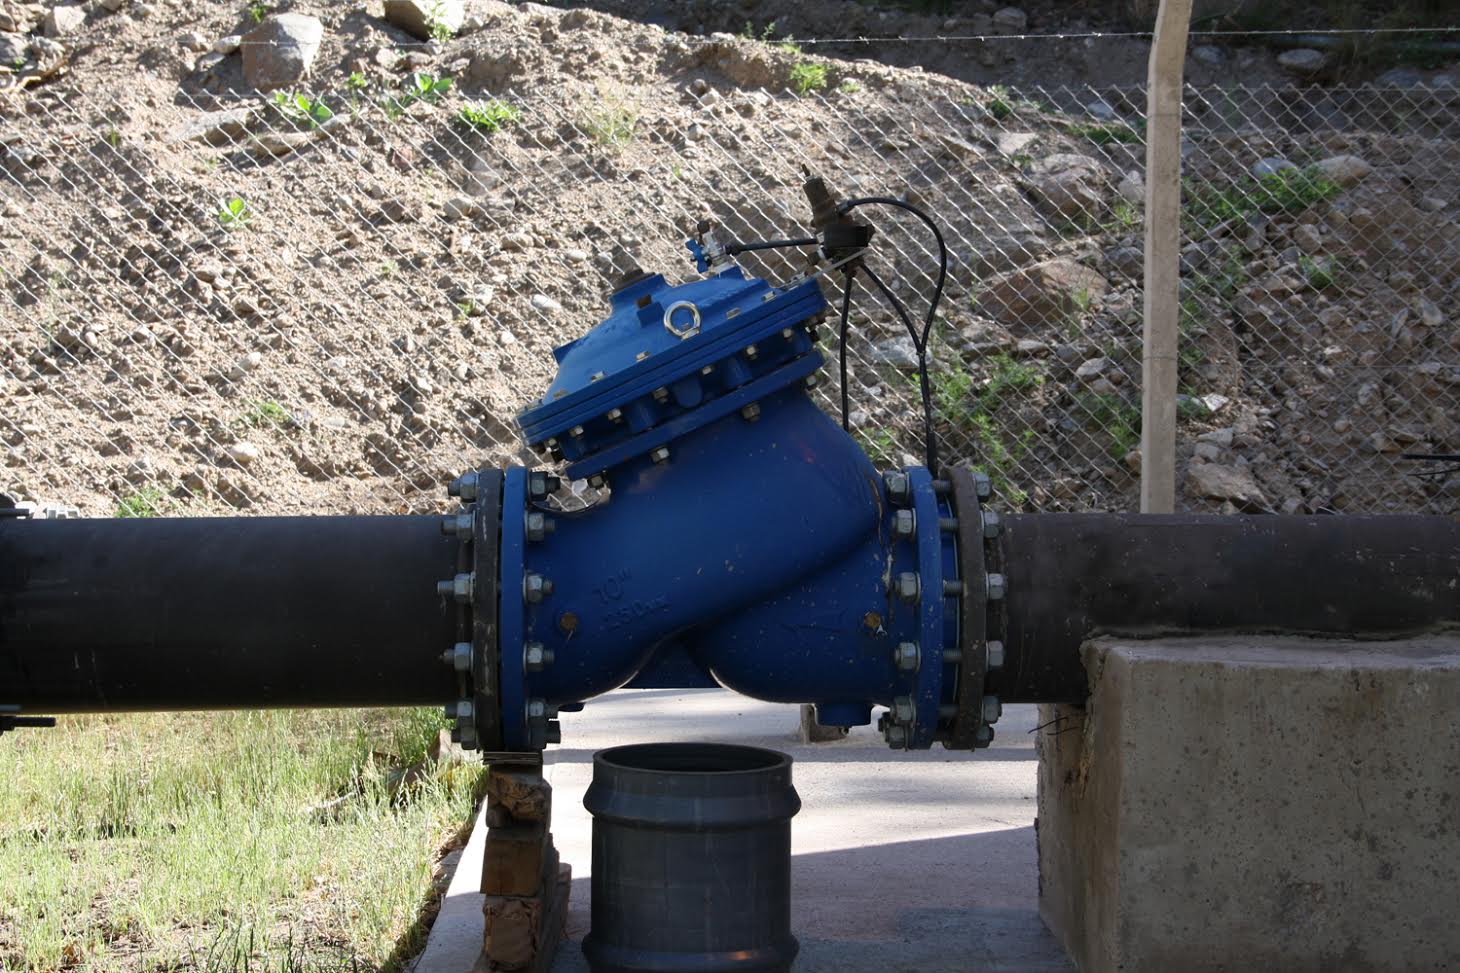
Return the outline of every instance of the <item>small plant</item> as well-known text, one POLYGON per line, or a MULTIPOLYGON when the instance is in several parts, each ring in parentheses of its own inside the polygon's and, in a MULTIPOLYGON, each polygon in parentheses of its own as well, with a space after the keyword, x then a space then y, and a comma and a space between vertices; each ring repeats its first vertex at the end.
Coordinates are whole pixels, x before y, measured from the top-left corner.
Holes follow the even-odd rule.
POLYGON ((255 23, 261 23, 270 10, 270 5, 261 1, 255 2, 246 8, 247 15, 255 23))
POLYGON ((252 219, 252 212, 248 202, 241 197, 235 196, 225 201, 217 214, 218 222, 226 229, 232 230, 243 228, 252 219))
POLYGON ((826 66, 809 62, 800 62, 792 67, 789 77, 791 86, 798 96, 802 96, 825 89, 828 83, 826 66))
POLYGON ((1121 459, 1140 444, 1141 424, 1141 412, 1139 407, 1118 394, 1106 393, 1102 394, 1085 394, 1077 397, 1077 402, 1087 417, 1087 425, 1102 429, 1111 436, 1111 442, 1108 452, 1113 459, 1121 459))
POLYGON ((984 105, 985 110, 995 121, 1001 121, 1014 114, 1015 110, 1011 93, 1007 87, 996 83, 988 89, 989 98, 984 105))
POLYGON ((104 137, 107 144, 114 149, 118 148, 121 144, 122 138, 120 131, 115 127, 110 127, 107 131, 104 137))
POLYGON ((254 400, 249 402, 246 411, 239 417, 238 424, 254 428, 283 427, 289 423, 290 416, 286 409, 274 400, 254 400))
POLYGON ((334 116, 334 112, 328 106, 322 98, 313 98, 303 93, 293 91, 287 92, 275 92, 272 102, 277 111, 292 123, 310 129, 314 129, 334 116))
POLYGON ((488 133, 493 133, 520 120, 521 111, 507 102, 497 99, 483 101, 469 101, 462 105, 457 114, 458 122, 469 128, 488 133))
POLYGON ((598 103, 585 111, 581 119, 581 127, 592 140, 603 147, 615 148, 631 142, 635 137, 639 114, 638 105, 619 95, 610 95, 601 99, 598 103))
POLYGON ((119 518, 148 518, 160 516, 167 502, 167 495, 159 486, 148 486, 120 499, 114 515, 119 518))
POLYGON ((1141 128, 1124 122, 1070 122, 1065 127, 1067 132, 1072 136, 1085 138, 1097 145, 1107 145, 1115 143, 1130 144, 1138 144, 1144 140, 1144 134, 1141 128))
POLYGON ((409 108, 417 102, 435 105, 452 87, 452 79, 444 76, 437 76, 423 72, 415 72, 408 77, 401 93, 386 96, 381 102, 391 120, 397 119, 409 108))
POLYGON ((1317 290, 1322 290, 1332 286, 1335 282, 1338 267, 1336 261, 1331 258, 1327 259, 1318 258, 1302 255, 1299 259, 1299 268, 1309 286, 1317 290))
POLYGON ((1141 222, 1140 209, 1133 203, 1127 200, 1120 200, 1114 204, 1111 210, 1111 218, 1103 228, 1106 232, 1117 233, 1127 232, 1139 226, 1141 222))
POLYGON ((859 441, 867 455, 876 463, 883 466, 898 465, 898 458, 896 437, 892 430, 884 428, 870 430, 853 430, 854 435, 859 441))
POLYGON ((348 77, 346 83, 347 88, 353 91, 363 91, 368 85, 368 80, 365 74, 359 71, 354 71, 348 77))
POLYGON ((435 0, 425 12, 425 19, 432 40, 440 43, 444 43, 454 38, 455 30, 445 21, 445 4, 439 0, 435 0))
POLYGON ((837 86, 836 91, 842 94, 854 94, 862 90, 861 84, 857 81, 853 79, 846 79, 837 86))
POLYGON ((1209 226, 1228 221, 1243 220, 1257 212, 1272 214, 1301 212, 1340 193, 1342 188, 1327 177, 1321 170, 1311 167, 1303 169, 1286 169, 1266 175, 1259 179, 1247 177, 1228 188, 1215 188, 1186 185, 1185 192, 1188 201, 1185 212, 1188 221, 1200 226, 1209 226))
POLYGON ((381 265, 379 274, 383 277, 391 277, 398 269, 398 265, 396 261, 392 260, 386 260, 381 265))

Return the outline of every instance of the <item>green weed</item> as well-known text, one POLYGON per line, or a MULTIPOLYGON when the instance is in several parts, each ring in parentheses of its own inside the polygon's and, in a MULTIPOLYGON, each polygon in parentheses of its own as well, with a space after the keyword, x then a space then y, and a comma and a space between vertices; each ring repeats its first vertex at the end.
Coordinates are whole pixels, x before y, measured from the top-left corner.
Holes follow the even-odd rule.
POLYGON ((241 197, 234 196, 226 200, 216 215, 220 225, 229 230, 240 229, 247 225, 253 215, 250 205, 241 197))
POLYGON ((449 91, 453 83, 451 78, 444 76, 438 76, 423 72, 414 72, 407 78, 400 92, 384 96, 380 101, 390 120, 397 120, 412 106, 417 103, 435 105, 449 91))
POLYGON ((584 111, 580 119, 580 127, 596 144, 609 148, 617 148, 627 144, 635 138, 639 115, 639 106, 619 93, 600 97, 599 101, 584 111))
POLYGON ((263 2, 254 2, 246 8, 247 16, 255 23, 261 23, 271 9, 271 4, 263 2))
POLYGON ((1014 100, 1008 88, 1004 85, 996 84, 989 87, 988 92, 988 97, 984 104, 985 111, 996 121, 1001 121, 1013 115, 1015 111, 1014 100))
POLYGON ((272 103, 276 110, 286 119, 297 126, 309 129, 314 129, 334 116, 334 112, 322 98, 315 98, 297 91, 281 91, 274 94, 272 103))
POLYGON ((115 516, 119 518, 149 518, 161 515, 168 503, 168 497, 164 490, 155 485, 142 488, 120 500, 115 511, 115 516))
POLYGON ((800 62, 792 67, 789 77, 791 86, 797 95, 801 96, 826 89, 828 81, 826 66, 809 62, 800 62))
POLYGON ((1101 394, 1088 393, 1077 396, 1077 403, 1085 414, 1087 426, 1105 431, 1111 438, 1108 453, 1114 459, 1120 459, 1140 444, 1141 432, 1141 412, 1139 407, 1118 394, 1107 393, 1101 394))
POLYGON ((1298 258, 1300 271, 1308 285, 1316 290, 1324 290, 1334 285, 1339 268, 1338 263, 1334 258, 1315 258, 1307 255, 1303 255, 1298 258))
POLYGON ((1075 121, 1064 124, 1064 128, 1070 135, 1087 139, 1096 145, 1123 144, 1138 144, 1144 141, 1143 126, 1138 126, 1123 122, 1086 122, 1075 121))
POLYGON ((441 0, 434 0, 425 12, 425 18, 431 38, 438 43, 444 43, 452 39, 455 35, 455 30, 444 20, 445 6, 441 0))
POLYGON ((1186 191, 1187 203, 1184 214, 1188 221, 1202 227, 1229 221, 1241 221, 1259 212, 1270 214, 1301 212, 1340 193, 1342 188, 1326 177, 1320 170, 1311 167, 1304 169, 1285 169, 1259 178, 1245 177, 1230 187, 1197 186, 1187 182, 1186 191))
POLYGON ((493 133, 520 120, 522 111, 507 102, 497 99, 481 101, 468 101, 458 109, 457 121, 466 127, 487 133, 493 133))
POLYGON ((237 419, 240 425, 256 428, 282 427, 288 424, 291 418, 287 410, 276 401, 268 400, 254 400, 249 402, 246 411, 237 419))
POLYGON ((346 83, 346 87, 353 91, 363 91, 368 85, 368 78, 362 72, 354 71, 348 77, 346 83))
POLYGON ((837 86, 836 91, 842 94, 853 94, 862 90, 862 85, 854 79, 846 79, 837 86))

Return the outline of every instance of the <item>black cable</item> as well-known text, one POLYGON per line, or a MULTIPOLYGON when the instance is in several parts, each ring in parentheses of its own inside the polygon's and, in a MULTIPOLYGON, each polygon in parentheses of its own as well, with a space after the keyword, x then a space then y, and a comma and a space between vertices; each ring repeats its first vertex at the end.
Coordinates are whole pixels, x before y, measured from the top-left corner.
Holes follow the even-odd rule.
POLYGON ((931 475, 937 477, 939 468, 937 444, 933 424, 930 384, 927 366, 925 341, 920 341, 910 316, 902 303, 874 271, 864 267, 863 271, 891 304, 909 332, 917 353, 919 382, 923 411, 923 422, 926 447, 926 463, 931 475))
POLYGON ((857 265, 855 261, 847 265, 845 272, 844 290, 840 312, 839 339, 839 358, 842 424, 845 431, 850 432, 849 421, 849 398, 847 352, 850 304, 857 265))
MULTIPOLYGON (((933 419, 930 385, 927 363, 927 344, 946 283, 948 267, 948 250, 939 227, 925 211, 903 200, 882 196, 856 197, 843 203, 838 208, 838 212, 844 214, 862 205, 882 205, 894 207, 911 213, 924 223, 934 236, 939 250, 939 270, 924 320, 921 332, 916 329, 907 310, 887 286, 870 268, 863 268, 869 278, 889 302, 905 325, 917 353, 919 384, 922 399, 927 466, 934 477, 938 474, 938 451, 933 419)), ((845 375, 843 375, 843 388, 845 397, 845 375)))
POLYGON ((782 248, 813 245, 819 242, 816 237, 772 240, 748 243, 735 242, 725 245, 725 252, 730 255, 734 255, 745 252, 782 248))

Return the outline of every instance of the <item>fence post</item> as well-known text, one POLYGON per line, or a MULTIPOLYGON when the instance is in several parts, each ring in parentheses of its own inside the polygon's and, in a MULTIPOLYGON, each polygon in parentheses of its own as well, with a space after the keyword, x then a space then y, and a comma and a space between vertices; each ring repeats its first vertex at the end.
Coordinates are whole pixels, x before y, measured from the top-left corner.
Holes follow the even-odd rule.
POLYGON ((1161 0, 1149 59, 1148 82, 1144 273, 1144 319, 1142 369, 1141 512, 1170 513, 1175 507, 1175 440, 1180 298, 1179 258, 1180 252, 1181 147, 1180 143, 1183 72, 1192 0, 1161 0))

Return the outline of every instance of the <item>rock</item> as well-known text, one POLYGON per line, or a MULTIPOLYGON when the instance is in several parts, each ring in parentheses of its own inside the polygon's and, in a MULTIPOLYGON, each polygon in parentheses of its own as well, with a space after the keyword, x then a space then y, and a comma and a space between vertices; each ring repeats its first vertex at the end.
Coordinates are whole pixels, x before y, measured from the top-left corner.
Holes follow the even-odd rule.
POLYGON ((258 352, 249 352, 233 366, 229 373, 230 380, 237 381, 241 379, 251 372, 256 370, 262 363, 264 357, 258 352))
POLYGON ((126 4, 127 0, 98 0, 99 5, 106 10, 114 13, 120 10, 126 4))
POLYGON ((1282 157, 1265 157, 1257 161, 1251 168, 1250 172, 1253 177, 1260 180, 1266 177, 1283 171, 1297 169, 1297 165, 1282 157))
POLYGON ((1033 328, 1063 323, 1073 311, 1097 302, 1104 297, 1109 288, 1107 280, 1095 271, 1069 258, 1056 258, 1010 272, 994 279, 979 297, 979 312, 1005 324, 1033 328))
POLYGON ((1353 155, 1339 155, 1324 159, 1315 164, 1315 168, 1324 176, 1338 185, 1347 188, 1355 185, 1364 179, 1372 170, 1372 166, 1363 159, 1353 155))
POLYGON ((1104 189, 1107 179, 1104 169, 1098 161, 1087 156, 1067 153, 1058 153, 1039 160, 1032 164, 1029 177, 1031 189, 1036 200, 1043 208, 1067 219, 1096 216, 1104 209, 1104 189))
POLYGON ((1222 451, 1220 447, 1213 443, 1209 442, 1198 442, 1193 449, 1193 457, 1208 461, 1214 462, 1220 459, 1222 451))
POLYGON ((1119 181, 1116 188, 1117 195, 1123 200, 1134 205, 1143 205, 1145 199, 1146 191, 1143 176, 1139 171, 1131 170, 1124 174, 1119 181))
POLYGON ((1109 359, 1104 357, 1096 357, 1084 361, 1075 371, 1075 376, 1078 380, 1089 382, 1103 375, 1112 365, 1109 359))
POLYGON ((1423 325, 1432 328, 1438 328, 1444 323, 1445 319, 1442 311, 1435 303, 1427 298, 1420 297, 1416 306, 1416 310, 1423 325))
POLYGON ((54 38, 68 35, 80 29, 85 23, 85 7, 80 4, 57 4, 46 16, 44 22, 44 32, 47 37, 54 38))
POLYGON ((242 70, 246 84, 263 91, 294 85, 306 77, 323 39, 323 26, 317 18, 300 14, 287 13, 268 16, 242 39, 242 70))
POLYGON ((996 137, 996 145, 1000 153, 1006 156, 1011 156, 1021 154, 1032 144, 1038 140, 1039 136, 1035 133, 1000 131, 996 137))
POLYGON ((501 242, 502 250, 509 252, 522 252, 532 248, 534 241, 530 233, 523 231, 513 231, 503 235, 501 242))
POLYGON ((1375 78, 1373 84, 1378 87, 1401 88, 1408 88, 1417 87, 1424 83, 1425 78, 1424 74, 1416 69, 1408 67, 1397 67, 1385 71, 1375 78))
POLYGON ((1127 452, 1123 458, 1123 463, 1132 474, 1139 475, 1142 469, 1142 454, 1140 448, 1134 448, 1127 452))
POLYGON ((463 0, 384 0, 384 16, 386 21, 423 40, 432 40, 438 26, 454 36, 462 29, 466 16, 466 6, 463 0))
POLYGON ((1199 442, 1212 443, 1223 449, 1231 447, 1234 440, 1235 430, 1229 426, 1201 434, 1198 438, 1199 442))
POLYGON ((1222 65, 1226 60, 1226 54, 1220 47, 1213 45, 1199 45, 1192 49, 1191 56, 1197 62, 1211 66, 1222 65))
POLYGON ((1266 509, 1269 503, 1248 467, 1210 463, 1202 463, 1189 466, 1186 482, 1187 491, 1201 498, 1232 501, 1241 509, 1266 509))
POLYGON ((574 263, 580 263, 585 262, 590 258, 587 250, 572 248, 563 251, 563 258, 574 263))
POLYGON ((1104 121, 1110 121, 1119 118, 1118 113, 1114 107, 1104 100, 1097 100, 1086 105, 1084 109, 1094 118, 1104 121))
POLYGON ((245 467, 249 466, 256 462, 260 456, 260 449, 255 445, 248 442, 239 442, 228 446, 227 451, 227 458, 240 466, 245 467))
POLYGON ((215 41, 212 47, 213 52, 225 56, 235 53, 240 49, 242 42, 242 35, 233 34, 224 36, 215 41))
POLYGON ((901 335, 873 343, 869 352, 869 357, 872 362, 904 370, 912 370, 918 367, 918 358, 916 349, 910 336, 901 335))
POLYGON ((1328 56, 1323 51, 1307 48, 1296 48, 1284 52, 1277 57, 1277 64, 1286 71, 1300 77, 1309 77, 1322 71, 1328 66, 1328 56))
POLYGON ((1306 254, 1315 254, 1322 250, 1324 245, 1322 236, 1317 227, 1311 224, 1300 224, 1292 231, 1292 237, 1295 244, 1306 254))
POLYGON ((284 156, 297 150, 312 141, 313 135, 309 132, 285 132, 266 131, 250 135, 247 148, 250 153, 259 156, 284 156))
POLYGON ((1208 413, 1215 414, 1219 412, 1229 405, 1231 400, 1227 397, 1216 393, 1211 393, 1206 395, 1197 397, 1197 401, 1204 405, 1208 413))
POLYGON ((443 214, 445 219, 449 221, 456 221, 473 217, 481 213, 481 207, 477 200, 466 196, 458 196, 450 199, 443 205, 443 214))
POLYGON ((997 10, 992 17, 992 25, 995 33, 1003 35, 1022 34, 1027 30, 1028 18, 1026 12, 1022 9, 1010 6, 997 10))
POLYGON ((1049 354, 1051 350, 1050 345, 1044 341, 1033 339, 1019 339, 1015 347, 1015 354, 1022 357, 1041 357, 1049 354))
POLYGON ((0 66, 10 67, 17 63, 26 61, 29 55, 30 39, 26 35, 8 32, 0 32, 0 66))
POLYGON ((205 113, 191 119, 168 134, 167 140, 171 142, 184 142, 195 141, 213 145, 219 145, 238 140, 246 136, 248 126, 258 112, 254 106, 244 107, 205 113))
POLYGON ((1142 248, 1131 246, 1115 247, 1106 253, 1106 259, 1112 269, 1129 278, 1137 280, 1143 278, 1144 268, 1144 253, 1142 248))
POLYGON ((554 312, 562 310, 562 305, 554 299, 541 293, 532 295, 530 302, 531 306, 538 311, 547 312, 554 312))
POLYGON ((958 335, 964 349, 976 355, 994 354, 1001 351, 1012 350, 1016 343, 1012 335, 993 321, 977 320, 958 335))
POLYGON ((200 53, 209 49, 210 45, 206 37, 199 32, 193 31, 182 34, 178 40, 179 46, 188 51, 200 53))

